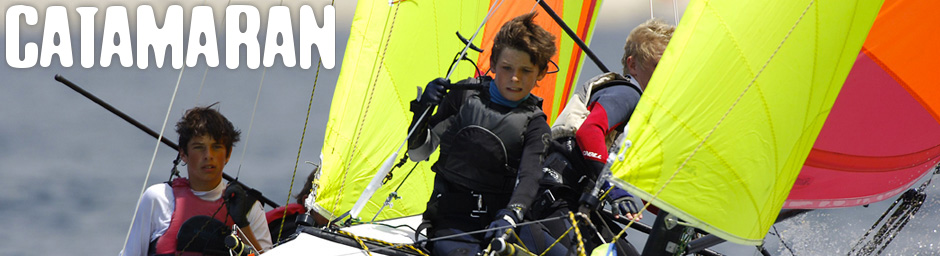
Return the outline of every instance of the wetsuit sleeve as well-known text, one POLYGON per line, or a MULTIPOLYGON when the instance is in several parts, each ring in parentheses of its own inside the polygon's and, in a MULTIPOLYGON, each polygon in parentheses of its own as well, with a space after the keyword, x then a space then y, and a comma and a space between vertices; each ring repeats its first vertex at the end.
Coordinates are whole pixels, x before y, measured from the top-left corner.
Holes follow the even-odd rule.
MULTIPOLYGON (((409 126, 409 132, 414 125, 418 125, 408 143, 409 149, 408 151, 410 160, 417 162, 427 160, 432 153, 436 150, 440 143, 440 136, 452 122, 450 118, 457 113, 464 97, 465 91, 453 90, 446 94, 438 108, 437 112, 427 117, 419 123, 415 124, 418 120, 423 112, 423 110, 415 111, 411 126, 409 126)), ((434 112, 434 108, 432 105, 430 112, 434 112)))
POLYGON ((580 127, 576 133, 576 139, 585 159, 602 163, 606 163, 608 155, 607 147, 605 139, 607 135, 618 127, 625 124, 634 110, 639 99, 639 94, 631 88, 624 86, 612 86, 599 91, 592 96, 591 103, 588 108, 591 112, 580 127))
POLYGON ((538 180, 541 176, 542 158, 550 140, 551 132, 544 115, 530 120, 525 133, 523 152, 518 170, 517 183, 510 201, 510 205, 515 205, 522 206, 525 210, 530 206, 536 196, 539 184, 538 180))

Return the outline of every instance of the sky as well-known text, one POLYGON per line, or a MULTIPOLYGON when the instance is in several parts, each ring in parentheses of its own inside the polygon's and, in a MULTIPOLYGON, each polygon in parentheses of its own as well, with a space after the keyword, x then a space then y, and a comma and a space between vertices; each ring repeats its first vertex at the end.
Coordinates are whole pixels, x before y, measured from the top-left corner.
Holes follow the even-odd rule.
MULTIPOLYGON (((62 67, 56 58, 49 67, 13 68, 6 63, 0 65, 0 218, 8 232, 0 232, 0 247, 5 255, 117 254, 123 244, 142 187, 167 180, 175 152, 54 80, 58 73, 159 133, 164 126, 166 135, 174 139, 173 125, 186 108, 219 102, 219 110, 242 130, 242 140, 234 150, 225 171, 279 203, 287 202, 290 193, 296 193, 312 167, 304 161, 316 161, 321 147, 334 84, 338 76, 355 6, 352 1, 337 1, 334 6, 336 11, 336 67, 332 69, 285 67, 279 60, 270 68, 249 69, 243 65, 236 69, 220 67, 208 68, 202 60, 194 67, 176 69, 151 65, 146 69, 123 67, 115 59, 109 67, 82 68, 78 61, 79 19, 76 7, 99 7, 95 22, 98 33, 102 30, 105 8, 119 4, 128 7, 130 27, 134 27, 136 6, 152 5, 159 24, 168 5, 181 4, 186 18, 195 5, 212 5, 217 28, 221 31, 225 6, 244 4, 256 7, 265 22, 268 8, 275 5, 288 6, 294 15, 304 4, 312 7, 322 25, 322 11, 329 1, 109 1, 86 0, 66 1, 4 1, 0 6, 4 13, 13 5, 29 5, 38 10, 38 25, 21 25, 20 41, 40 42, 47 5, 62 5, 67 9, 76 62, 70 67, 62 67)), ((617 71, 624 38, 634 26, 649 18, 651 2, 654 15, 673 25, 686 6, 682 0, 674 10, 672 1, 617 1, 605 1, 600 11, 591 47, 606 65, 617 71)), ((841 226, 851 234, 864 232, 881 211, 826 211, 789 222, 780 233, 796 236, 793 246, 813 254, 845 253, 843 248, 851 239, 803 239, 802 233, 841 226)), ((903 246, 936 250, 940 248, 936 225, 926 225, 915 237, 899 241, 903 246)), ((0 23, 0 47, 6 56, 8 43, 7 22, 5 14, 0 23)), ((753 249, 727 245, 719 249, 736 254, 753 255, 753 249)), ((768 246, 774 254, 785 254, 775 238, 768 238, 768 246)), ((585 62, 582 74, 600 73, 593 65, 585 62)), ((929 198, 928 204, 936 211, 938 203, 929 198)), ((95 37, 97 46, 103 39, 95 37)))

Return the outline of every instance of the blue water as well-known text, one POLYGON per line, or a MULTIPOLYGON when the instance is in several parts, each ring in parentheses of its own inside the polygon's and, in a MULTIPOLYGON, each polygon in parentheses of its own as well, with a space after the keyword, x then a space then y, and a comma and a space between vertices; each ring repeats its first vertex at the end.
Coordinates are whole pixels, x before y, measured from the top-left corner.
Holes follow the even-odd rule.
MULTIPOLYGON (((0 232, 0 255, 114 255, 120 250, 156 145, 155 140, 54 80, 54 74, 60 74, 159 132, 181 70, 152 68, 144 70, 119 67, 86 69, 61 67, 13 69, 3 63, 0 67, 0 216, 5 232, 0 232)), ((183 70, 182 81, 170 114, 166 134, 175 142, 173 124, 186 108, 220 102, 220 108, 243 132, 243 141, 236 146, 226 171, 279 203, 286 202, 315 77, 315 69, 286 68, 280 65, 264 70, 211 68, 201 65, 183 70), (256 96, 260 102, 251 121, 256 96), (264 73, 262 92, 257 94, 264 73)), ((795 255, 843 255, 891 202, 882 202, 871 206, 813 212, 776 225, 795 255)), ((938 191, 935 185, 928 190, 929 195, 923 209, 886 251, 886 255, 940 255, 940 230, 938 191)), ((293 190, 294 194, 311 168, 302 161, 316 161, 321 146, 333 87, 340 70, 336 69, 320 71, 293 190)), ((644 18, 639 16, 621 23, 603 23, 597 28, 592 46, 610 68, 618 71, 622 42, 629 30, 644 18)), ((167 180, 174 152, 161 144, 147 185, 167 180)), ((337 68, 341 65, 352 12, 337 4, 337 68)), ((733 255, 755 255, 751 246, 721 245, 716 250, 733 255)), ((780 246, 776 236, 768 235, 767 246, 773 254, 790 255, 790 251, 780 246)), ((590 64, 585 64, 585 75, 599 72, 590 64)), ((601 12, 602 19, 612 19, 612 15, 601 12)), ((0 50, 5 48, 5 40, 0 40, 0 50)))

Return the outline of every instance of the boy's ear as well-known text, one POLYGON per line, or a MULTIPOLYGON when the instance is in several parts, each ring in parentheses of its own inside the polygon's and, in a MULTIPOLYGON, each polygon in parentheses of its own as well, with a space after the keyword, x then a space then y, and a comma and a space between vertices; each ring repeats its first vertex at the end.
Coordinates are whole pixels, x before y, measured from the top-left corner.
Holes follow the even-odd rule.
POLYGON ((631 76, 635 76, 636 74, 637 66, 636 61, 633 56, 628 56, 627 58, 627 62, 626 62, 629 73, 631 76))
POLYGON ((547 72, 548 68, 546 66, 546 68, 541 70, 538 75, 537 80, 537 81, 541 81, 547 74, 547 72))

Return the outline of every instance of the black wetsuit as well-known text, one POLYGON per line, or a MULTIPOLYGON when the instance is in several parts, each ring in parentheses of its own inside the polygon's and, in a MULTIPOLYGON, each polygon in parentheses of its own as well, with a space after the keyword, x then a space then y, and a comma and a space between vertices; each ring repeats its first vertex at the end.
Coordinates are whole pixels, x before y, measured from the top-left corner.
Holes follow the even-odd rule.
MULTIPOLYGON (((490 99, 489 80, 469 79, 457 83, 480 83, 488 86, 478 90, 453 90, 444 97, 437 112, 419 126, 409 143, 409 153, 415 161, 415 155, 424 155, 419 148, 430 146, 431 151, 439 142, 441 153, 439 158, 432 168, 436 173, 434 189, 423 218, 433 224, 428 233, 431 238, 485 229, 492 220, 497 211, 513 206, 520 207, 525 211, 534 199, 538 188, 538 180, 541 176, 541 161, 550 132, 545 116, 541 109, 541 99, 531 95, 514 108, 496 103, 490 99), (505 153, 497 152, 501 147, 505 153)), ((483 232, 431 244, 434 254, 457 252, 469 255, 475 254, 483 240, 483 232)), ((416 110, 416 120, 421 112, 416 110)))

